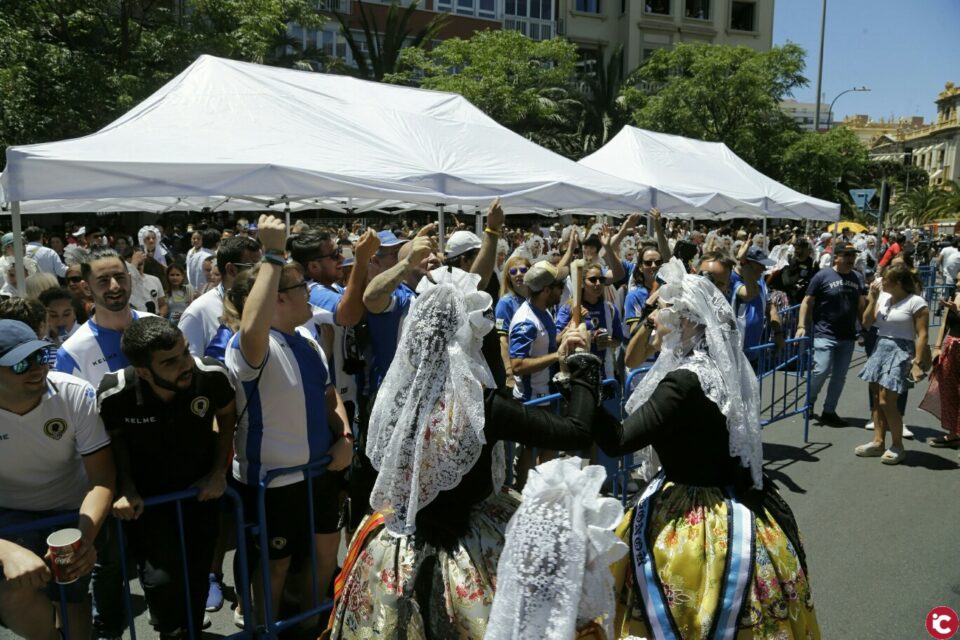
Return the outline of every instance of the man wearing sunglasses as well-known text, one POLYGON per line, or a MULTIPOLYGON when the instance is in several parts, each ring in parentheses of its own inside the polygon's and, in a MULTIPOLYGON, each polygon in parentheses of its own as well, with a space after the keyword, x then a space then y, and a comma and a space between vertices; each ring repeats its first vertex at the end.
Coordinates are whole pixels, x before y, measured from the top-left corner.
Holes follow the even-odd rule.
MULTIPOLYGON (((97 558, 95 543, 113 500, 115 470, 109 440, 97 411, 95 393, 88 383, 73 376, 49 370, 49 344, 39 340, 27 324, 13 320, 0 320, 0 513, 0 528, 30 522, 61 513, 81 512, 76 526, 81 532, 80 545, 66 571, 66 578, 78 580, 65 588, 71 636, 78 638, 90 638, 91 610, 87 593, 90 573, 97 558)), ((26 533, 0 541, 0 563, 4 575, 0 582, 0 621, 17 635, 30 638, 58 639, 52 602, 58 601, 58 591, 51 583, 51 573, 44 559, 48 531, 26 533)))
POLYGON ((732 305, 741 325, 744 342, 744 348, 751 363, 757 368, 760 358, 760 352, 750 350, 761 343, 765 326, 768 319, 778 351, 784 347, 785 339, 776 305, 771 302, 763 275, 765 269, 775 264, 760 247, 753 244, 751 237, 741 247, 738 258, 738 263, 731 274, 732 305))
POLYGON ((226 345, 233 333, 219 321, 223 315, 223 303, 224 291, 231 289, 238 273, 250 268, 261 259, 261 250, 259 242, 252 238, 239 236, 223 241, 216 251, 217 268, 222 277, 219 285, 203 294, 187 307, 181 316, 178 326, 186 337, 192 353, 197 356, 211 356, 223 362, 226 345))

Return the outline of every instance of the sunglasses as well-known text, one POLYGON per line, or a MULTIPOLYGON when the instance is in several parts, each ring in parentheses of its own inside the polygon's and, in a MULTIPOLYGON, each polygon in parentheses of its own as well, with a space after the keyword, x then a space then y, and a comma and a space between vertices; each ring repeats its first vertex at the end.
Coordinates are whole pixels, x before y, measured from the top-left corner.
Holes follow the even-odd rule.
POLYGON ((10 367, 14 374, 21 375, 27 372, 33 365, 41 366, 52 363, 52 357, 53 351, 48 348, 42 348, 29 355, 25 358, 10 367))
POLYGON ((73 284, 77 284, 83 281, 83 280, 82 276, 70 276, 66 278, 68 282, 73 284))
POLYGON ((604 278, 600 276, 592 276, 594 277, 589 277, 585 278, 586 281, 592 284, 599 284, 603 282, 604 278))
POLYGON ((513 267, 509 269, 510 276, 511 275, 526 274, 528 270, 528 267, 513 267))
POLYGON ((233 262, 232 264, 239 270, 244 270, 252 268, 255 264, 251 262, 233 262))
POLYGON ((317 261, 322 260, 328 258, 333 259, 337 259, 342 257, 342 251, 343 250, 339 249, 333 253, 327 254, 319 254, 307 261, 317 261))
POLYGON ((657 266, 658 267, 662 265, 662 260, 644 260, 642 261, 644 265, 649 267, 653 266, 657 266))

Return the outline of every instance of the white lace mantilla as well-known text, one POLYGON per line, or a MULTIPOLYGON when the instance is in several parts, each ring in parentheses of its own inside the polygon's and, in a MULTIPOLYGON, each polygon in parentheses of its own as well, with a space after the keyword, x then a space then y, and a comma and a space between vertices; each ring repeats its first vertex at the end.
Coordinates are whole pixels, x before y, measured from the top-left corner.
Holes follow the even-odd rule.
MULTIPOLYGON (((412 304, 394 359, 379 391, 370 418, 366 452, 372 464, 379 472, 370 499, 371 508, 383 512, 387 529, 396 534, 413 534, 416 514, 441 492, 455 488, 478 461, 485 443, 484 386, 494 386, 493 378, 480 353, 483 336, 493 328, 492 301, 488 294, 476 290, 479 276, 456 269, 441 268, 432 272, 417 288, 419 295, 412 304)), ((492 477, 495 491, 502 486, 505 466, 502 442, 493 449, 492 477)))
POLYGON ((606 626, 609 637, 613 637, 614 585, 609 566, 627 552, 627 546, 613 533, 623 516, 623 508, 617 500, 598 495, 606 474, 601 466, 585 466, 584 460, 574 457, 556 459, 540 465, 531 472, 523 492, 523 502, 508 525, 505 545, 498 564, 497 589, 487 628, 485 640, 568 640, 574 637, 578 628, 598 618, 606 626))

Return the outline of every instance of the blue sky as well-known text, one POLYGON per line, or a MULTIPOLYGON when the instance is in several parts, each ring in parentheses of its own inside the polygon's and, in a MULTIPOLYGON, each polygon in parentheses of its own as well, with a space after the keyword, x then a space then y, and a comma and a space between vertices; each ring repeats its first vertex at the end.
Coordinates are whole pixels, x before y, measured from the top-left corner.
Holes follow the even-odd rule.
MULTIPOLYGON (((838 120, 849 114, 869 114, 873 119, 919 115, 930 121, 936 114, 935 98, 949 79, 960 86, 960 0, 827 0, 827 11, 822 90, 827 104, 843 90, 866 85, 871 92, 849 93, 839 98, 834 106, 834 118, 838 120)), ((807 51, 806 72, 810 85, 795 92, 794 98, 802 102, 813 102, 815 96, 821 0, 770 0, 775 2, 774 45, 796 42, 807 51)))

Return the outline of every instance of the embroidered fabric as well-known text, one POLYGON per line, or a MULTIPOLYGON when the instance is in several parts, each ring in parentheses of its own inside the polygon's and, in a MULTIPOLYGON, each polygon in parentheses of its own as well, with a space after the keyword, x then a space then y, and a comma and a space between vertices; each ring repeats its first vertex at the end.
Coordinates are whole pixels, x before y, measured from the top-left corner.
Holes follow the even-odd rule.
MULTIPOLYGON (((371 506, 384 514, 386 529, 398 535, 414 534, 416 514, 442 491, 455 488, 480 457, 485 441, 484 387, 495 387, 493 377, 480 352, 483 336, 493 328, 492 300, 488 294, 476 290, 480 277, 457 269, 440 268, 422 279, 400 339, 395 357, 379 391, 370 418, 366 452, 373 466, 379 471, 370 499, 371 506)), ((497 443, 492 454, 492 474, 495 492, 502 486, 505 466, 502 443, 497 443)))
POLYGON ((576 629, 598 618, 605 626, 608 638, 612 638, 615 606, 613 577, 609 567, 629 550, 613 531, 623 518, 623 508, 616 499, 600 497, 599 492, 606 474, 601 466, 588 466, 578 457, 551 460, 536 467, 530 475, 523 491, 523 502, 508 524, 505 545, 498 564, 497 589, 487 627, 486 640, 517 640, 526 639, 567 640, 576 636, 576 629))
MULTIPOLYGON (((660 355, 651 369, 637 385, 624 407, 629 415, 648 400, 664 376, 676 369, 687 369, 697 375, 705 395, 718 406, 726 418, 729 435, 729 452, 732 457, 739 457, 743 466, 749 468, 755 488, 762 488, 762 451, 759 390, 756 377, 741 347, 742 341, 732 307, 719 290, 706 278, 688 274, 678 259, 672 259, 660 269, 659 275, 665 283, 660 290, 659 299, 667 306, 658 313, 658 321, 671 330, 664 336, 660 355)), ((650 457, 649 451, 639 457, 650 457)))

